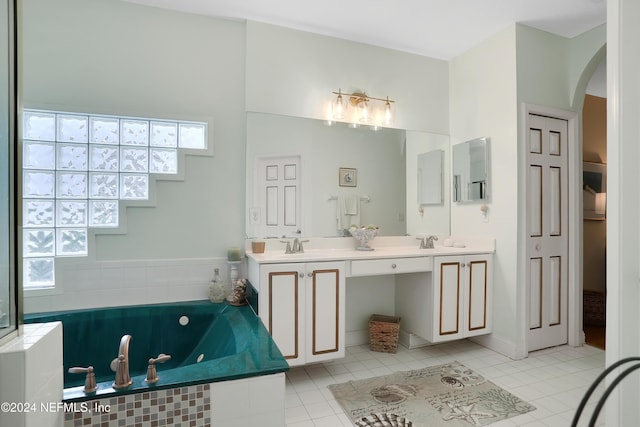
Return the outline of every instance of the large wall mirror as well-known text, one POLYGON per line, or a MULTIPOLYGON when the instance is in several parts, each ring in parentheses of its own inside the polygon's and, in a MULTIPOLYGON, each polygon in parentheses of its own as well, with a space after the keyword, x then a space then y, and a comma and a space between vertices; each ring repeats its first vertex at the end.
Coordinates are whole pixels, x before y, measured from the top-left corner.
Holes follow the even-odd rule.
POLYGON ((334 237, 343 235, 341 229, 346 228, 344 200, 357 200, 357 214, 346 219, 365 225, 374 224, 380 227, 380 235, 430 234, 449 235, 449 216, 448 195, 446 203, 419 212, 417 184, 417 154, 440 148, 444 156, 449 157, 449 136, 393 129, 373 131, 367 126, 352 128, 341 122, 328 127, 323 121, 317 120, 260 113, 247 113, 246 180, 246 233, 248 237, 277 238, 284 236, 334 237), (281 201, 282 221, 289 225, 283 230, 270 226, 278 209, 273 205, 281 201), (299 158, 299 168, 291 167, 291 158, 299 158), (278 174, 277 164, 283 165, 278 174))
POLYGON ((489 186, 488 167, 488 138, 479 138, 457 144, 452 147, 453 164, 452 181, 452 194, 454 202, 468 202, 472 201, 483 200, 488 197, 489 186))

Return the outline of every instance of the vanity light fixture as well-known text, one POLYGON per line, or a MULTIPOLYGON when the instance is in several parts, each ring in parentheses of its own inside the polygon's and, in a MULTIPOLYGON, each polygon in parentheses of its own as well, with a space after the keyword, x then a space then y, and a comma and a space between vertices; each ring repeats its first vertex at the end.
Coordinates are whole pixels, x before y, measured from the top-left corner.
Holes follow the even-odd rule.
POLYGON ((353 107, 354 112, 351 118, 353 123, 361 123, 386 126, 391 124, 393 116, 391 103, 396 101, 390 100, 388 96, 385 98, 381 98, 370 96, 364 92, 344 93, 340 91, 331 93, 338 96, 332 104, 332 119, 337 120, 343 120, 347 118, 347 110, 349 106, 353 107), (377 109, 373 107, 377 103, 383 105, 377 109), (346 102, 344 97, 348 97, 348 102, 346 102))

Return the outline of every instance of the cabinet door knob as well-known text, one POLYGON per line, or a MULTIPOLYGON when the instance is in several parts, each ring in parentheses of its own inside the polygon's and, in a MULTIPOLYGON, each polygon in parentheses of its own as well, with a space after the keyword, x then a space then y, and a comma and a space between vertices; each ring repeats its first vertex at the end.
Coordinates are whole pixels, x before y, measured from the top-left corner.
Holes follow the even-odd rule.
POLYGON ((463 262, 462 264, 461 262, 461 267, 464 268, 465 268, 466 264, 463 262))
POLYGON ((313 273, 307 273, 308 278, 309 277, 313 277, 313 273))
POLYGON ((397 266, 394 262, 391 266, 394 270, 397 266))
POLYGON ((299 277, 302 278, 304 277, 304 273, 299 273, 299 277))
POLYGON ((536 251, 540 251, 541 250, 541 246, 539 242, 537 245, 536 243, 535 249, 536 251))

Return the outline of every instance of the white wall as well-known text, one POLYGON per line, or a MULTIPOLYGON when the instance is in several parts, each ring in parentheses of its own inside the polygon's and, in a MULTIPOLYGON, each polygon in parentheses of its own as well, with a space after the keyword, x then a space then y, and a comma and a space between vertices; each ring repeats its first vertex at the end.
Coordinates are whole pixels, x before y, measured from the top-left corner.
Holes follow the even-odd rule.
MULTIPOLYGON (((640 114, 640 63, 637 52, 640 41, 640 27, 637 20, 640 15, 640 3, 634 0, 608 0, 607 5, 608 24, 607 31, 607 158, 608 162, 607 203, 607 288, 607 366, 623 358, 640 354, 640 338, 637 327, 640 322, 638 278, 640 274, 639 256, 640 252, 640 199, 637 189, 640 178, 640 163, 638 118, 640 114)), ((636 377, 622 382, 609 399, 606 414, 606 423, 613 426, 634 425, 640 417, 640 407, 638 403, 639 385, 636 377)))
POLYGON ((513 354, 519 332, 516 321, 517 268, 517 229, 518 225, 517 206, 518 190, 516 177, 518 173, 517 164, 517 111, 516 52, 515 26, 511 26, 451 61, 450 70, 451 118, 451 140, 452 144, 479 137, 489 137, 489 199, 484 202, 488 207, 489 222, 484 223, 479 203, 454 203, 451 207, 451 233, 455 235, 473 235, 495 237, 497 249, 494 259, 494 337, 507 347, 506 352, 513 354))
MULTIPOLYGON (((589 82, 594 74, 598 73, 598 68, 602 68, 601 73, 606 75, 606 37, 607 25, 603 24, 595 28, 574 38, 569 41, 570 47, 570 63, 569 86, 571 90, 570 96, 574 110, 580 111, 589 82), (600 66, 604 63, 604 67, 600 66)), ((606 87, 601 88, 603 92, 601 96, 606 97, 606 87)), ((606 77, 602 83, 605 87, 606 85, 606 77)))
POLYGON ((363 91, 372 96, 395 100, 396 117, 393 127, 401 129, 419 130, 448 135, 448 63, 444 61, 348 41, 255 22, 247 22, 246 111, 265 112, 293 116, 322 119, 328 119, 330 103, 334 97, 330 92, 340 89, 344 92, 363 91))

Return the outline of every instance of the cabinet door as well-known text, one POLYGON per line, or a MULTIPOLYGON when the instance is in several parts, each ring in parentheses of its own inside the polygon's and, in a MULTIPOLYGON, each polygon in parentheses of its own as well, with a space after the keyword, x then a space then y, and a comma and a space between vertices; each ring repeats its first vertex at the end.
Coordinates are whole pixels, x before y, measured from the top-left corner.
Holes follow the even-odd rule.
POLYGON ((491 287, 491 265, 489 257, 485 255, 466 256, 465 279, 465 336, 474 336, 488 333, 491 329, 491 287))
POLYGON ((462 285, 464 280, 463 273, 464 257, 460 256, 448 256, 435 258, 433 291, 434 297, 433 342, 462 338, 464 329, 463 322, 463 308, 462 306, 464 289, 462 285))
POLYGON ((305 289, 304 264, 279 264, 275 265, 263 265, 260 270, 261 290, 259 294, 260 304, 260 317, 283 355, 290 365, 305 363, 304 353, 305 349, 304 335, 305 327, 305 289))
POLYGON ((345 289, 344 262, 307 263, 306 269, 307 321, 307 363, 344 357, 345 347, 344 341, 345 337, 344 312, 345 289))

